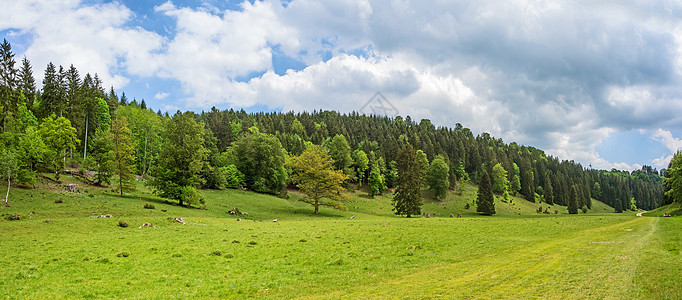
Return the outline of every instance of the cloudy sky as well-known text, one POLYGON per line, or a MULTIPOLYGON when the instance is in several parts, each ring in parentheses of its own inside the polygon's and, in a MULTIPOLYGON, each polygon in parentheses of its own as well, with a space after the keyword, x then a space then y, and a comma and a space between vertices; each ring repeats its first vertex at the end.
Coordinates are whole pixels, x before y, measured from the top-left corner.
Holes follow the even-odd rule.
POLYGON ((401 115, 416 119, 429 118, 434 124, 451 127, 460 122, 475 133, 488 132, 497 137, 543 149, 550 154, 597 168, 634 170, 644 164, 664 169, 673 153, 682 147, 682 5, 677 1, 537 1, 533 0, 487 1, 350 0, 346 1, 273 0, 259 1, 178 0, 173 1, 23 0, 0 0, 0 37, 10 41, 18 59, 26 55, 40 79, 48 62, 75 66, 82 73, 98 73, 106 85, 164 111, 241 108, 251 111, 308 111, 323 109, 344 112, 359 111, 379 91, 401 115))

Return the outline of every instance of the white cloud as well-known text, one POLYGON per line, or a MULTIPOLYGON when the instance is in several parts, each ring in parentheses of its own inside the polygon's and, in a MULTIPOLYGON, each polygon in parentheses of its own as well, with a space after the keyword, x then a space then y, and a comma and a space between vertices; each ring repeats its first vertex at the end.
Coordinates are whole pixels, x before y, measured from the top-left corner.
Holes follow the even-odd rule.
POLYGON ((45 66, 51 61, 57 65, 67 66, 72 64, 82 73, 97 73, 105 84, 120 88, 126 85, 130 80, 118 70, 122 67, 132 74, 147 76, 152 74, 144 70, 153 69, 156 60, 152 53, 162 46, 163 38, 154 33, 138 28, 130 28, 124 25, 134 16, 132 11, 119 2, 90 5, 83 5, 78 1, 32 1, 10 1, 9 8, 0 10, 0 30, 12 28, 31 35, 34 40, 24 55, 30 59, 34 67, 34 73, 40 84, 45 66))
POLYGON ((659 128, 652 136, 652 138, 661 142, 671 153, 675 153, 678 151, 682 150, 682 140, 678 138, 673 137, 672 132, 665 130, 659 128))
POLYGON ((167 92, 159 92, 154 95, 155 100, 156 99, 161 100, 167 98, 170 94, 167 92))

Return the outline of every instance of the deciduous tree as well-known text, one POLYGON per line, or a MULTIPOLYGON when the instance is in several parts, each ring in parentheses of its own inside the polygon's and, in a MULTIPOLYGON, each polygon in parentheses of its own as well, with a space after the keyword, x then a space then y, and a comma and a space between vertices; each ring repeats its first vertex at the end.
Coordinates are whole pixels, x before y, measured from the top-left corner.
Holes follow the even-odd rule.
POLYGON ((318 146, 308 146, 301 155, 289 158, 286 164, 294 170, 293 181, 300 190, 308 196, 300 200, 314 206, 314 213, 319 215, 319 206, 326 206, 344 210, 346 209, 342 202, 348 198, 345 194, 342 183, 349 177, 339 170, 336 170, 332 159, 326 150, 318 146))

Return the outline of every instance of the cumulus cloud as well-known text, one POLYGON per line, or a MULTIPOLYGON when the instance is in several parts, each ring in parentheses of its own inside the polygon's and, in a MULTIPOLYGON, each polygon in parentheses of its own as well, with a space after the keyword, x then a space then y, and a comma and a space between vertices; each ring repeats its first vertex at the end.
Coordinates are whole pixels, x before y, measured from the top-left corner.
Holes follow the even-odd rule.
POLYGON ((27 0, 29 1, 12 1, 4 4, 9 6, 0 11, 0 29, 12 29, 32 36, 32 43, 23 55, 28 56, 34 67, 34 71, 40 82, 44 68, 50 61, 58 65, 73 65, 83 73, 97 73, 104 82, 117 88, 125 86, 130 80, 128 76, 122 74, 121 69, 136 75, 151 75, 144 70, 156 68, 155 64, 156 60, 153 53, 163 45, 163 37, 138 27, 128 27, 124 24, 133 17, 134 13, 124 5, 118 2, 89 5, 82 5, 78 0, 52 1, 27 0))

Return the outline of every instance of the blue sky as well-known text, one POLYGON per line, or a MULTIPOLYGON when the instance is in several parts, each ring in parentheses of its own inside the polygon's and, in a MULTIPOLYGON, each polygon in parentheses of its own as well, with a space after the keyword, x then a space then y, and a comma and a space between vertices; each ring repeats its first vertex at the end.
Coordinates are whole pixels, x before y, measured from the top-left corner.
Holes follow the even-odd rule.
POLYGON ((489 0, 445 2, 348 0, 344 1, 229 1, 207 0, 164 1, 29 0, 21 1, 0 0, 0 37, 8 39, 18 57, 27 56, 40 80, 47 62, 75 66, 82 73, 98 73, 106 85, 162 111, 242 108, 248 111, 308 111, 326 109, 348 112, 360 110, 375 93, 380 91, 402 116, 430 119, 434 124, 453 127, 458 122, 478 133, 488 132, 497 137, 543 149, 549 154, 599 168, 637 169, 646 164, 662 169, 682 144, 682 35, 682 4, 665 1, 592 1, 570 0, 498 2, 489 0))

